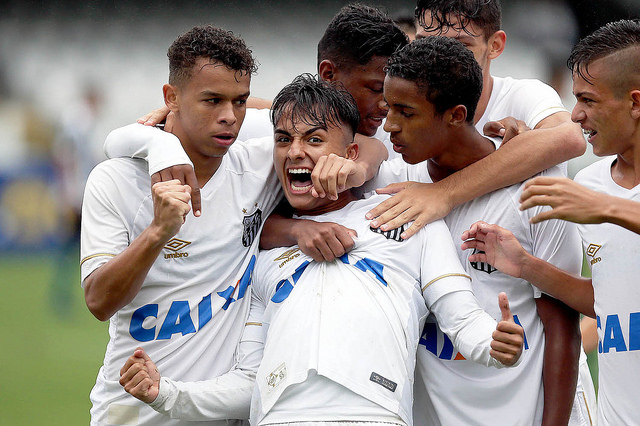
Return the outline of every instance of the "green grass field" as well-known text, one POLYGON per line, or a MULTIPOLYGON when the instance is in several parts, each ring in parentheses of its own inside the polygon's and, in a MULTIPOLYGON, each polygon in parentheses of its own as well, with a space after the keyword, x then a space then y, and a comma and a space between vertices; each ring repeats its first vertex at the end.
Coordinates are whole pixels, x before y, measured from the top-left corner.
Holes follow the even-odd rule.
POLYGON ((2 293, 0 300, 0 425, 14 426, 29 425, 88 425, 90 402, 88 396, 102 361, 108 337, 108 323, 101 323, 90 314, 85 305, 80 284, 77 257, 64 258, 52 254, 35 256, 4 256, 0 262, 0 277, 2 293))

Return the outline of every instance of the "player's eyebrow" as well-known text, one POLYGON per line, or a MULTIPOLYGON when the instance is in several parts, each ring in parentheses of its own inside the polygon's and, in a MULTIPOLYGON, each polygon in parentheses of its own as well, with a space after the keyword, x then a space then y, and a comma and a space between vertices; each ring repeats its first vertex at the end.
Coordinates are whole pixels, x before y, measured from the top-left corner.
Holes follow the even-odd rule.
MULTIPOLYGON (((318 130, 326 130, 326 126, 319 125, 317 126, 312 128, 308 130, 303 133, 303 136, 306 136, 315 132, 318 130)), ((278 128, 274 129, 274 133, 276 133, 283 134, 287 136, 291 136, 291 133, 281 128, 278 128)))
MULTIPOLYGON (((202 95, 207 97, 228 98, 228 94, 223 94, 219 93, 209 90, 205 90, 201 92, 202 95)), ((250 96, 250 92, 245 92, 247 93, 244 93, 234 97, 234 99, 241 98, 245 98, 250 96)))

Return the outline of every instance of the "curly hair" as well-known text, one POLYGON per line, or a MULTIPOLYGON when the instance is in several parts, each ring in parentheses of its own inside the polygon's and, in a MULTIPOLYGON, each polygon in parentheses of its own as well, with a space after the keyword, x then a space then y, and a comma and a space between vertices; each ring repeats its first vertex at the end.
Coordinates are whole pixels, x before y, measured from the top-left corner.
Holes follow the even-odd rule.
POLYGON ((233 33, 210 25, 196 26, 178 37, 169 48, 167 54, 169 61, 169 84, 181 84, 190 78, 197 59, 202 57, 207 58, 212 62, 220 62, 231 70, 235 70, 241 74, 254 74, 257 69, 257 64, 252 55, 252 51, 248 48, 243 40, 233 35, 233 33))
POLYGON ((482 91, 482 71, 475 59, 472 52, 461 43, 453 38, 434 36, 417 40, 392 55, 385 70, 388 77, 397 77, 416 83, 419 89, 424 92, 426 99, 433 104, 437 114, 441 115, 450 108, 462 104, 467 108, 467 121, 472 122, 480 95, 482 91))
POLYGON ((414 13, 416 20, 426 31, 435 33, 435 35, 441 34, 443 30, 450 27, 460 29, 473 36, 468 26, 471 22, 483 30, 485 41, 493 34, 501 29, 501 6, 499 0, 418 0, 414 13), (425 22, 425 11, 429 11, 432 22, 425 22), (459 20, 459 24, 455 21, 459 20))
POLYGON ((317 64, 326 59, 330 60, 340 67, 346 67, 358 64, 365 65, 375 56, 388 57, 399 48, 408 44, 408 38, 387 14, 376 8, 356 3, 342 7, 329 24, 323 36, 319 42, 317 52, 317 64))
POLYGON ((332 127, 337 127, 347 124, 355 135, 360 119, 359 114, 354 98, 341 85, 320 80, 314 75, 306 73, 298 76, 289 84, 284 87, 276 96, 271 107, 271 119, 274 126, 285 116, 292 121, 295 130, 295 123, 300 122, 314 126, 318 125, 325 128, 332 127))
MULTIPOLYGON (((572 51, 567 61, 567 67, 588 82, 590 76, 588 68, 589 64, 596 60, 633 47, 640 48, 640 19, 622 20, 609 23, 605 25, 579 41, 572 51)), ((617 80, 632 79, 638 75, 637 66, 640 59, 640 49, 620 58, 617 64, 617 80)))

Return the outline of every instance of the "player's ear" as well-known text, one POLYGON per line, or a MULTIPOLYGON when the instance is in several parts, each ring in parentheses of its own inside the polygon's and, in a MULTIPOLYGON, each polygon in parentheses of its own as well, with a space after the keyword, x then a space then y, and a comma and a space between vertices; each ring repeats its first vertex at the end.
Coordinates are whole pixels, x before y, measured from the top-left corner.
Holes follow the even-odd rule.
POLYGON ((445 114, 449 124, 453 126, 458 126, 462 125, 466 122, 467 114, 467 109, 464 105, 460 104, 453 107, 448 110, 445 114))
POLYGON ((346 158, 354 161, 358 158, 359 154, 359 148, 358 144, 354 142, 348 145, 347 148, 346 158))
POLYGON ((506 34, 503 30, 499 30, 494 33, 488 40, 488 58, 492 60, 496 58, 501 55, 505 48, 506 44, 506 34))
POLYGON ((630 98, 632 102, 631 110, 631 114, 634 119, 639 120, 640 118, 640 90, 632 90, 630 93, 630 98))
POLYGON ((326 59, 321 61, 318 67, 318 74, 319 78, 325 81, 332 82, 336 80, 337 76, 337 69, 336 65, 331 61, 326 59))
POLYGON ((172 111, 176 111, 179 109, 178 94, 178 90, 176 86, 169 84, 163 84, 163 95, 166 106, 172 111))

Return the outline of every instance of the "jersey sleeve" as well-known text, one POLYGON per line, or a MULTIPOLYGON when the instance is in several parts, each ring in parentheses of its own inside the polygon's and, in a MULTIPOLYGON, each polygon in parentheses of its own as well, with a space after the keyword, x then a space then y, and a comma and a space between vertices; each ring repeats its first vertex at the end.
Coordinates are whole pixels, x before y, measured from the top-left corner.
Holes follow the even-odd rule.
POLYGON ((261 138, 267 136, 273 138, 273 125, 270 118, 271 109, 265 109, 247 108, 244 120, 237 137, 238 141, 244 141, 255 138, 261 138))
POLYGON ((82 281, 96 269, 127 248, 130 242, 130 230, 126 220, 126 216, 119 201, 121 196, 118 190, 118 185, 113 176, 116 172, 106 161, 96 166, 89 176, 86 184, 82 208, 81 241, 81 277, 82 281))
POLYGON ((104 147, 105 155, 109 158, 125 157, 142 159, 148 162, 150 175, 169 167, 180 164, 193 164, 183 149, 179 139, 173 134, 154 127, 136 123, 113 130, 106 138, 104 147))
POLYGON ((264 313, 265 306, 259 298, 252 294, 252 299, 250 313, 238 347, 237 363, 231 371, 211 380, 196 382, 178 382, 162 376, 158 397, 149 405, 155 410, 171 418, 194 421, 204 421, 232 419, 249 419, 251 398, 255 384, 256 373, 261 362, 264 346, 264 340, 262 328, 262 317, 264 313))
POLYGON ((550 86, 538 80, 524 80, 528 83, 521 85, 511 99, 518 99, 521 101, 514 104, 515 110, 513 116, 518 118, 522 118, 529 128, 533 129, 544 119, 555 113, 563 111, 567 111, 563 104, 557 92, 550 86))
POLYGON ((496 321, 480 307, 478 302, 471 290, 446 293, 434 303, 430 307, 437 320, 440 329, 447 334, 462 355, 468 360, 487 366, 492 366, 498 368, 505 367, 502 363, 491 357, 490 353, 492 337, 497 325, 496 321))
POLYGON ((370 192, 396 182, 404 182, 409 180, 409 165, 400 158, 399 159, 387 160, 382 162, 378 170, 378 173, 372 179, 368 181, 361 187, 361 191, 364 193, 370 192))

